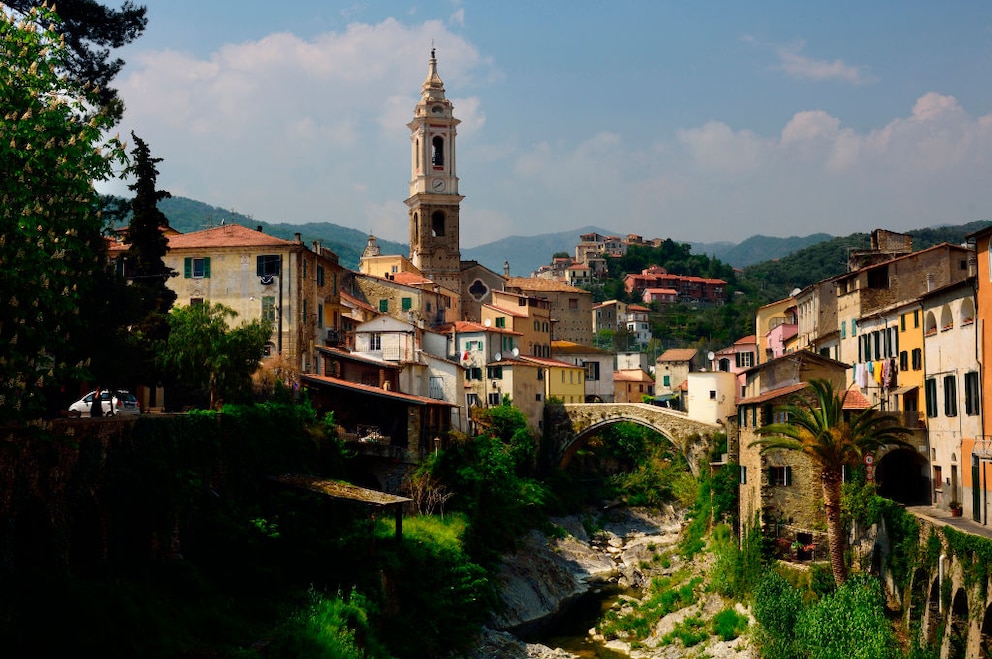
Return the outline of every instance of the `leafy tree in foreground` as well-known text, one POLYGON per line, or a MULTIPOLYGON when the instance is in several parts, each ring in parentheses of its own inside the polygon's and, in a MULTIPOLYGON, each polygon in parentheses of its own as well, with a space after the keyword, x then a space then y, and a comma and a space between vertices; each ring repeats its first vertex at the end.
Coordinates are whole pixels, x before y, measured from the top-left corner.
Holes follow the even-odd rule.
POLYGON ((245 399, 251 391, 251 376, 257 369, 262 358, 265 343, 271 335, 272 327, 270 321, 254 320, 230 329, 228 322, 238 316, 235 311, 221 304, 204 303, 174 308, 170 315, 170 331, 164 350, 160 356, 160 364, 180 384, 193 389, 208 389, 210 407, 215 407, 223 397, 228 397, 228 402, 245 399))
POLYGON ((766 425, 756 431, 764 437, 752 443, 764 453, 776 450, 798 451, 805 455, 819 472, 825 508, 832 571, 837 585, 843 584, 847 576, 844 554, 845 543, 841 517, 841 490, 843 465, 861 464, 864 455, 889 445, 905 445, 903 438, 911 431, 900 426, 898 417, 871 408, 855 412, 847 412, 843 409, 848 390, 837 392, 830 381, 813 378, 809 383, 814 393, 813 399, 799 395, 780 409, 787 414, 788 421, 766 425))
POLYGON ((141 35, 147 24, 146 7, 137 5, 128 0, 118 9, 111 9, 94 0, 59 0, 55 3, 44 0, 4 0, 3 5, 24 16, 45 5, 56 6, 57 16, 50 13, 44 24, 56 23, 56 28, 65 38, 64 54, 59 63, 59 70, 65 72, 78 85, 89 84, 95 89, 96 97, 103 110, 119 119, 123 109, 115 90, 108 86, 124 65, 121 59, 110 59, 110 48, 119 48, 131 42, 141 35))
POLYGON ((97 287, 95 276, 103 270, 105 250, 101 235, 102 224, 92 181, 110 179, 114 162, 126 162, 126 155, 117 139, 104 140, 104 132, 114 124, 113 117, 93 107, 100 105, 97 95, 77 81, 59 75, 69 55, 58 34, 48 27, 55 20, 52 11, 42 7, 20 15, 0 12, 0 171, 0 293, 0 343, 5 349, 0 364, 0 420, 31 418, 44 413, 46 386, 67 379, 79 364, 74 359, 85 317, 79 308, 97 305, 105 292, 97 287))

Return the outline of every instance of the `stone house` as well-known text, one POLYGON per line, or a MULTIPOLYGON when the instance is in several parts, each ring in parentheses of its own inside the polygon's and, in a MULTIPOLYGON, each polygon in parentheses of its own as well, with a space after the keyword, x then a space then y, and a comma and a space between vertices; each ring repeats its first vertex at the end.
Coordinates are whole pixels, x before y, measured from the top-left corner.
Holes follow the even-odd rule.
POLYGON ((653 377, 645 371, 640 369, 626 369, 613 372, 614 390, 614 403, 643 403, 646 396, 654 399, 655 382, 653 377))
MULTIPOLYGON (((551 319, 551 339, 569 341, 583 345, 592 345, 593 334, 592 327, 592 294, 588 291, 557 281, 538 278, 511 277, 507 280, 505 291, 547 300, 549 304, 551 319)), ((543 356, 549 356, 549 352, 543 356)))
MULTIPOLYGON (((846 378, 847 365, 806 351, 798 351, 761 364, 746 372, 745 396, 739 401, 737 409, 737 440, 731 443, 731 459, 736 459, 740 467, 739 512, 742 528, 749 524, 757 515, 767 534, 775 535, 774 528, 787 525, 807 534, 823 525, 822 492, 818 476, 808 459, 795 451, 776 451, 763 455, 751 444, 761 437, 755 432, 760 427, 786 419, 777 409, 807 390, 809 380, 819 378, 831 381, 836 389, 843 389, 846 378)), ((870 405, 860 393, 852 390, 844 409, 866 409, 870 405)))
POLYGON ((430 328, 440 326, 451 320, 458 308, 458 294, 435 283, 429 279, 412 272, 402 271, 381 277, 358 273, 348 272, 345 281, 345 290, 354 297, 360 298, 379 313, 391 315, 395 318, 430 328))
POLYGON ((176 304, 221 303, 237 311, 236 322, 267 319, 273 322, 274 331, 266 347, 268 355, 281 355, 305 373, 314 372, 318 346, 336 343, 341 321, 339 288, 344 270, 338 263, 337 256, 317 243, 306 247, 297 233, 294 241, 283 240, 236 224, 226 224, 200 231, 168 236, 169 248, 163 261, 179 274, 168 281, 168 286, 178 294, 176 304))
POLYGON ((691 348, 674 348, 666 351, 657 358, 655 365, 656 395, 659 402, 668 402, 671 406, 684 410, 684 402, 678 400, 682 394, 683 384, 687 381, 689 373, 699 371, 698 350, 691 348))

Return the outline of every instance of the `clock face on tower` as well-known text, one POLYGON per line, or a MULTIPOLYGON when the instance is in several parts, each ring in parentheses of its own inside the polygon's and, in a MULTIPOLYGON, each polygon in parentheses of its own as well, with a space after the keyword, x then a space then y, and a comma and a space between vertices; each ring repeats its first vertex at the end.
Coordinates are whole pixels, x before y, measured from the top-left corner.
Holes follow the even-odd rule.
POLYGON ((431 183, 431 187, 434 192, 442 192, 445 188, 445 181, 439 178, 435 178, 431 183))

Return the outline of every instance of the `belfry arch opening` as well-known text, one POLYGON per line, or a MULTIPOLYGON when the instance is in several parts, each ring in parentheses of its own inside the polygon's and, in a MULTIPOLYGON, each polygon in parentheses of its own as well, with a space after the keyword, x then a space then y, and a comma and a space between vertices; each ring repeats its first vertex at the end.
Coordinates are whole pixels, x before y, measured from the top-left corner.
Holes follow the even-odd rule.
POLYGON ((435 211, 431 217, 432 236, 437 237, 441 237, 445 236, 445 214, 441 211, 435 211))
POLYGON ((432 149, 431 160, 434 167, 444 167, 444 138, 440 136, 434 136, 431 143, 432 149))

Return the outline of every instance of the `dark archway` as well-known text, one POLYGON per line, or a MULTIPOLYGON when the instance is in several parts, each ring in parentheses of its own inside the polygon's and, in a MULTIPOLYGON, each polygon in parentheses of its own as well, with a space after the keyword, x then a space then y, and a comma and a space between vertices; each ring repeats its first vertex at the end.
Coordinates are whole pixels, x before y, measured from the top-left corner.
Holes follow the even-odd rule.
POLYGON ((952 603, 948 639, 948 648, 947 659, 965 659, 966 655, 969 617, 967 595, 963 588, 959 588, 956 592, 952 603))
POLYGON ((936 633, 941 621, 940 606, 940 595, 939 580, 935 577, 931 583, 930 592, 927 601, 925 624, 922 630, 922 640, 924 644, 929 644, 934 642, 936 638, 936 633))
POLYGON ((990 659, 992 656, 992 606, 986 607, 982 623, 978 659, 990 659))
POLYGON ((915 451, 901 448, 886 453, 880 458, 876 467, 876 480, 878 484, 878 494, 904 505, 924 505, 930 503, 929 486, 925 474, 927 466, 924 458, 915 451))

